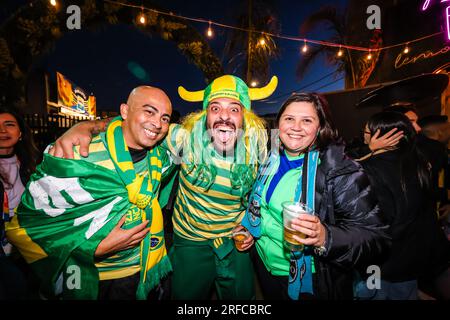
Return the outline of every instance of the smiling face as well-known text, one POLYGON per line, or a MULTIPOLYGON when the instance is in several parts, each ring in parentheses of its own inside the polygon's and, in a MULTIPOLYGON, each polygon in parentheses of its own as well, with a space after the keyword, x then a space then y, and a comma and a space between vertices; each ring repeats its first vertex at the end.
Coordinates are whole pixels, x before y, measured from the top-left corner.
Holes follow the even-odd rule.
POLYGON ((2 113, 0 116, 0 154, 5 155, 12 154, 14 150, 14 146, 16 145, 19 140, 21 136, 21 131, 18 123, 15 117, 8 113, 2 113))
POLYGON ((316 138, 320 128, 320 122, 316 111, 312 103, 308 102, 294 102, 288 105, 280 117, 278 125, 279 125, 279 137, 288 155, 295 156, 299 154, 299 153, 312 145, 316 138))
POLYGON ((242 129, 243 121, 243 108, 240 103, 233 99, 225 98, 218 98, 213 100, 208 104, 206 124, 208 131, 211 135, 214 147, 220 153, 228 152, 233 149, 238 135, 238 130, 242 129))
POLYGON ((144 86, 146 87, 139 87, 133 90, 126 104, 122 104, 120 110, 124 121, 122 125, 124 138, 128 146, 135 149, 151 148, 164 138, 168 131, 172 109, 170 101, 166 94, 160 89, 144 86))

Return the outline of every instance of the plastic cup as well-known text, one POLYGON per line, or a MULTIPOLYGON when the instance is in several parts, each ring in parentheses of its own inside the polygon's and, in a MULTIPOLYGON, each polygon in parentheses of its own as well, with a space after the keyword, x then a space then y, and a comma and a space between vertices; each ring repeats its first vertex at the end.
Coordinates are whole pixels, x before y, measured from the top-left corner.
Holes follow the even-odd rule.
POLYGON ((301 251, 304 249, 304 245, 293 238, 294 234, 295 235, 301 238, 306 238, 307 236, 299 231, 295 230, 291 227, 292 221, 296 218, 298 218, 300 214, 314 214, 313 211, 306 207, 306 205, 302 203, 290 201, 282 202, 283 212, 283 218, 284 240, 284 246, 290 250, 295 251, 301 251))
POLYGON ((237 250, 242 251, 244 251, 243 247, 244 243, 245 240, 250 237, 250 232, 245 229, 241 229, 237 231, 233 231, 232 236, 233 239, 237 250))

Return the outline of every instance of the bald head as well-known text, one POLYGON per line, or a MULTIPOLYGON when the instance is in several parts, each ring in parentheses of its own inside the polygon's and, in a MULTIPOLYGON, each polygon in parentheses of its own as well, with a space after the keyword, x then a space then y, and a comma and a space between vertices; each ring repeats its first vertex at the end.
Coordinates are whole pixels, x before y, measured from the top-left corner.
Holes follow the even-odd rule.
POLYGON ((158 142, 165 137, 168 131, 172 109, 171 103, 169 97, 160 89, 149 86, 140 86, 132 90, 129 96, 126 104, 122 104, 120 108, 121 115, 124 120, 122 125, 124 137, 128 147, 136 149, 151 148, 158 142))
POLYGON ((140 101, 145 98, 150 96, 159 101, 164 102, 171 106, 171 102, 169 98, 164 91, 158 88, 150 86, 140 86, 133 89, 130 94, 127 101, 127 104, 131 106, 135 104, 136 101, 140 101))

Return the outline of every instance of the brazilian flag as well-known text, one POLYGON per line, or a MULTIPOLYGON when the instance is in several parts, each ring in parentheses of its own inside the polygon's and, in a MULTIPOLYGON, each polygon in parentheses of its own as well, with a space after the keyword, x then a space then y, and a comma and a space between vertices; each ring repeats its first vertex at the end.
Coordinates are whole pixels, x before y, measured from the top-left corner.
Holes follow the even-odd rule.
MULTIPOLYGON (((141 243, 140 252, 141 278, 137 294, 137 299, 145 299, 147 294, 171 269, 164 242, 163 221, 160 206, 156 197, 159 191, 154 180, 147 179, 147 185, 154 184, 153 197, 147 197, 144 205, 130 201, 130 188, 135 186, 140 197, 140 183, 133 179, 133 186, 127 185, 122 175, 99 165, 87 161, 56 158, 48 154, 44 154, 44 159, 32 176, 22 197, 21 203, 14 218, 7 226, 7 238, 18 249, 40 279, 42 292, 48 296, 61 295, 63 299, 96 299, 98 295, 99 273, 95 265, 94 254, 98 245, 112 230, 124 215, 131 212, 135 215, 139 213, 139 223, 145 220, 149 221, 150 231, 141 243)), ((149 163, 159 163, 159 168, 150 168, 150 177, 161 178, 161 162, 154 161, 160 153, 159 147, 155 147, 148 155, 149 163)), ((118 149, 116 144, 115 152, 123 152, 118 149)), ((124 158, 123 153, 115 158, 124 158)), ((130 160, 128 151, 125 158, 130 160)))

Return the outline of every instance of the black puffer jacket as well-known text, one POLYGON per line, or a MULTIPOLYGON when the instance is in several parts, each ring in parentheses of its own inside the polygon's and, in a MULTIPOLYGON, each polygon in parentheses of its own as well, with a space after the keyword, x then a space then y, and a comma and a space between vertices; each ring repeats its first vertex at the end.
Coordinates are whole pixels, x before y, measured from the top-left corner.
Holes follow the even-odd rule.
POLYGON ((332 145, 320 153, 321 162, 317 170, 316 184, 315 207, 319 208, 317 212, 323 224, 328 230, 327 253, 322 257, 315 257, 316 267, 316 272, 313 279, 315 296, 319 299, 353 299, 353 275, 356 267, 365 270, 368 265, 381 263, 390 245, 390 240, 387 233, 388 227, 382 218, 376 198, 372 191, 368 178, 360 165, 344 155, 344 145, 332 145))
MULTIPOLYGON (((361 163, 367 173, 379 201, 380 206, 389 222, 392 239, 392 245, 388 259, 381 266, 381 279, 394 282, 415 280, 422 276, 434 276, 447 268, 450 257, 450 246, 438 224, 437 217, 434 211, 435 206, 431 191, 421 187, 416 170, 404 167, 405 185, 405 189, 402 189, 401 180, 401 154, 396 150, 375 155, 361 163)), ((408 161, 412 162, 415 161, 409 157, 408 161)))

